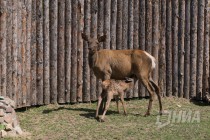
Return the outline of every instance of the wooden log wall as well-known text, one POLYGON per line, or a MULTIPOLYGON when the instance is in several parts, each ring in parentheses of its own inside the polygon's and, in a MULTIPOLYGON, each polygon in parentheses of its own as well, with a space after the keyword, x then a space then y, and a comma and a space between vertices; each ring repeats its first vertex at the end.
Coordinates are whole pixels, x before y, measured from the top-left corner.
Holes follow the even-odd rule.
MULTIPOLYGON (((162 96, 174 96, 188 98, 195 98, 199 100, 205 99, 206 94, 209 94, 209 86, 210 82, 209 73, 210 65, 209 61, 210 49, 209 37, 210 31, 209 25, 210 9, 210 4, 209 0, 193 0, 189 1, 177 0, 91 0, 0 0, 0 88, 0 95, 9 97, 15 100, 18 108, 27 106, 42 105, 53 103, 71 103, 96 101, 98 96, 101 92, 101 81, 97 79, 88 64, 88 44, 82 40, 81 33, 84 32, 92 37, 96 37, 105 34, 107 35, 107 40, 99 45, 101 49, 139 49, 146 50, 157 59, 157 68, 153 71, 152 76, 155 82, 159 84, 162 96)), ((148 96, 148 93, 140 83, 137 83, 132 92, 124 96, 127 98, 136 98, 148 96)))

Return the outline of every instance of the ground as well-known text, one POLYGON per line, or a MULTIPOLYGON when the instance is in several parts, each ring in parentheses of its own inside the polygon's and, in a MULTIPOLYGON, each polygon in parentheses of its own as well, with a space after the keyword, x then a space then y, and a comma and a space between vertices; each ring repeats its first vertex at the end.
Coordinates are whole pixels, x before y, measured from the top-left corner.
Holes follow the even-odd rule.
POLYGON ((115 102, 112 102, 105 118, 105 122, 101 123, 94 119, 96 103, 87 104, 63 105, 50 105, 30 108, 24 111, 17 111, 21 126, 23 130, 31 133, 31 135, 18 138, 6 138, 6 140, 14 139, 19 140, 25 139, 56 140, 83 139, 87 140, 98 139, 126 139, 130 140, 145 139, 154 139, 152 140, 161 139, 165 140, 190 139, 210 139, 210 107, 208 104, 200 102, 190 102, 186 99, 174 98, 163 98, 163 108, 172 114, 170 118, 168 114, 161 117, 158 114, 158 100, 154 100, 153 108, 150 116, 144 118, 143 116, 146 111, 148 103, 148 99, 134 100, 126 101, 128 115, 124 117, 122 106, 121 107, 121 114, 118 114, 115 102), (188 113, 187 120, 183 118, 187 116, 183 112, 188 113), (163 124, 158 124, 161 120, 163 124), (173 114, 177 112, 177 116, 173 114), (180 117, 178 114, 181 112, 180 117))

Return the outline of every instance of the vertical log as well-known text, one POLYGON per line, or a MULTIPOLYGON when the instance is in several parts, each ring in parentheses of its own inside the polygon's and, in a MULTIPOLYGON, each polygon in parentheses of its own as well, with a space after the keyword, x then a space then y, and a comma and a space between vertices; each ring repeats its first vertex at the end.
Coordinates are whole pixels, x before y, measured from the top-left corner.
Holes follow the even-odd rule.
MULTIPOLYGON (((139 0, 139 7, 140 11, 138 12, 140 12, 139 17, 139 47, 141 50, 145 50, 145 41, 146 37, 145 39, 146 33, 145 34, 146 30, 146 4, 145 0, 141 0, 140 2, 139 0)), ((146 92, 144 85, 143 87, 142 83, 139 83, 139 91, 140 95, 138 96, 143 97, 145 96, 145 90, 146 92)))
POLYGON ((127 49, 127 45, 128 43, 127 44, 128 40, 128 0, 123 0, 123 4, 122 17, 122 49, 127 49))
POLYGON ((58 9, 57 5, 58 1, 56 0, 54 0, 50 2, 50 47, 51 45, 50 52, 50 83, 51 103, 57 103, 57 25, 58 27, 57 18, 58 9))
POLYGON ((159 79, 158 84, 159 82, 160 91, 162 94, 162 96, 166 96, 166 55, 165 57, 166 53, 166 41, 165 37, 166 39, 165 33, 166 35, 166 0, 161 0, 161 6, 160 4, 161 10, 161 14, 160 12, 161 17, 160 32, 160 42, 159 59, 159 79))
POLYGON ((190 62, 190 96, 191 98, 195 96, 196 96, 196 83, 197 77, 196 78, 197 71, 197 67, 196 69, 197 64, 196 59, 197 61, 197 11, 198 13, 197 9, 197 5, 198 1, 196 0, 192 0, 191 3, 191 36, 190 40, 191 46, 190 57, 191 55, 190 62))
POLYGON ((30 94, 31 84, 31 76, 30 72, 31 68, 31 18, 32 20, 31 16, 32 4, 32 0, 27 0, 26 3, 26 10, 27 14, 26 21, 26 70, 25 68, 26 76, 26 104, 28 106, 30 106, 31 98, 30 94))
POLYGON ((17 33, 17 41, 18 39, 16 46, 17 44, 18 49, 17 47, 17 94, 16 92, 17 96, 17 107, 21 107, 22 101, 21 103, 22 95, 22 80, 21 82, 22 76, 22 57, 21 53, 22 49, 21 45, 22 39, 22 4, 21 0, 18 0, 17 3, 17 17, 18 23, 17 21, 18 25, 17 23, 18 28, 17 33))
POLYGON ((7 21, 7 1, 5 0, 1 0, 0 3, 1 14, 0 15, 0 24, 1 22, 0 27, 0 56, 1 54, 0 59, 0 76, 1 74, 0 78, 1 82, 0 81, 1 89, 0 87, 1 93, 0 91, 1 95, 2 96, 6 96, 6 86, 7 88, 6 83, 7 79, 5 78, 7 78, 6 73, 7 75, 6 71, 7 67, 6 68, 7 57, 6 59, 7 49, 6 43, 7 29, 6 31, 7 23, 6 25, 7 21))
POLYGON ((151 10, 153 10, 152 19, 153 17, 152 22, 152 40, 153 38, 152 43, 153 41, 152 45, 153 49, 152 47, 152 54, 156 59, 156 67, 153 72, 153 79, 157 84, 158 82, 158 71, 159 67, 158 69, 159 62, 158 64, 159 60, 158 58, 159 46, 159 36, 160 38, 159 31, 159 0, 154 0, 152 4, 153 5, 153 9, 151 10))
POLYGON ((111 20, 110 35, 110 48, 113 49, 111 50, 116 49, 116 32, 117 18, 117 0, 111 0, 111 20))
POLYGON ((36 31, 37 37, 36 35, 37 45, 37 105, 42 105, 43 103, 43 4, 42 6, 43 2, 42 0, 37 0, 36 3, 37 4, 36 7, 37 7, 36 10, 36 15, 37 13, 36 20, 36 31))
MULTIPOLYGON (((145 49, 148 53, 152 54, 152 0, 147 0, 146 2, 145 0, 146 8, 146 14, 145 16, 146 20, 145 29, 146 27, 145 42, 145 49)), ((148 92, 146 90, 145 95, 145 96, 149 96, 148 92)))
MULTIPOLYGON (((134 13, 133 9, 134 10, 133 8, 134 0, 130 0, 129 2, 128 0, 128 47, 126 48, 131 49, 133 49, 133 41, 134 27, 134 18, 133 11, 134 13)), ((131 91, 127 93, 127 98, 132 98, 133 96, 133 90, 131 90, 131 91)))
MULTIPOLYGON (((98 3, 98 13, 97 28, 97 32, 98 36, 100 36, 104 35, 104 31, 103 33, 104 27, 104 0, 99 0, 98 3)), ((96 84, 97 90, 96 88, 97 92, 97 99, 98 97, 101 93, 102 92, 101 81, 100 79, 97 79, 97 84, 96 82, 97 86, 96 84)), ((100 50, 101 49, 103 48, 103 43, 99 43, 100 50)), ((88 23, 87 21, 86 23, 88 23)))
POLYGON ((178 94, 178 0, 173 0, 172 3, 172 80, 173 78, 172 87, 172 91, 174 96, 177 96, 178 94))
MULTIPOLYGON (((97 11, 98 7, 97 0, 92 0, 91 3, 91 27, 90 36, 94 38, 97 38, 97 11)), ((90 86, 91 84, 90 89, 90 99, 91 101, 95 101, 96 99, 96 78, 92 69, 90 69, 90 86)), ((105 21, 109 19, 106 18, 108 17, 106 16, 109 15, 108 13, 106 14, 107 11, 105 10, 104 12, 105 21)), ((104 28, 105 26, 104 30, 106 33, 106 30, 108 30, 106 26, 109 26, 106 23, 106 22, 103 24, 105 25, 104 28)), ((104 45, 108 45, 106 42, 104 45)), ((106 2, 109 3, 109 0, 106 2)), ((106 9, 106 5, 105 8, 106 9)), ((107 36, 108 38, 108 35, 107 36)))
POLYGON ((31 105, 36 105, 36 100, 37 102, 36 95, 36 0, 32 0, 32 16, 31 31, 31 105))
MULTIPOLYGON (((134 21, 133 25, 134 23, 133 27, 134 25, 133 29, 134 27, 133 36, 133 49, 139 49, 139 31, 138 33, 139 29, 139 0, 134 0, 134 5, 133 9, 134 7, 133 15, 134 21)), ((134 88, 133 93, 133 97, 138 97, 138 84, 139 86, 138 80, 134 88)))
POLYGON ((171 33, 172 27, 171 29, 172 24, 171 15, 172 17, 171 12, 171 0, 167 0, 166 3, 166 94, 167 96, 171 96, 172 94, 172 42, 171 33))
POLYGON ((116 49, 122 49, 122 16, 123 4, 123 0, 117 0, 117 22, 116 29, 117 27, 116 34, 116 49))
POLYGON ((21 88, 22 92, 21 101, 22 99, 21 103, 21 107, 26 105, 26 95, 27 97, 26 93, 27 95, 26 86, 26 71, 25 73, 26 67, 26 55, 25 57, 26 53, 26 17, 27 19, 26 15, 27 17, 26 8, 26 2, 25 4, 24 0, 21 0, 21 7, 22 11, 21 9, 22 19, 21 18, 22 25, 22 29, 21 44, 21 58, 22 56, 21 61, 22 59, 21 65, 22 69, 21 72, 22 70, 21 81, 21 88))
POLYGON ((203 79, 203 57, 204 41, 204 12, 205 4, 205 0, 199 0, 198 3, 198 35, 197 33, 198 37, 197 44, 199 47, 197 49, 197 78, 196 83, 197 81, 196 86, 196 96, 197 100, 201 100, 202 98, 203 79))
MULTIPOLYGON (((90 72, 88 56, 88 45, 86 41, 84 43, 84 48, 83 53, 84 51, 83 55, 84 65, 83 69, 84 73, 83 77, 84 77, 83 94, 83 101, 85 102, 89 102, 90 100, 90 72)), ((90 0, 85 0, 84 9, 84 32, 86 35, 90 35, 90 16, 91 18, 90 11, 90 0)))
POLYGON ((203 91, 202 98, 205 99, 206 95, 207 91, 208 93, 208 88, 209 82, 208 84, 209 70, 209 24, 210 26, 209 19, 210 11, 208 11, 208 5, 210 2, 207 0, 205 0, 205 15, 204 19, 205 17, 204 29, 205 27, 204 32, 204 60, 203 65, 204 63, 203 67, 204 65, 203 70, 204 68, 203 75, 203 91))
POLYGON ((43 82, 43 90, 44 100, 44 104, 49 104, 50 102, 50 63, 49 54, 50 56, 49 51, 50 46, 49 33, 50 35, 49 30, 49 0, 44 0, 43 7, 44 5, 43 17, 44 15, 43 24, 43 45, 44 49, 43 52, 44 50, 43 55, 44 63, 43 67, 44 66, 43 70, 44 68, 43 75, 44 73, 43 82))
POLYGON ((72 56, 71 63, 72 64, 71 71, 71 89, 70 102, 72 103, 76 103, 76 99, 77 85, 77 46, 78 48, 77 43, 77 30, 78 26, 77 21, 77 15, 78 5, 78 1, 72 1, 72 48, 71 46, 72 50, 71 55, 72 56))
POLYGON ((12 12, 13 8, 12 5, 12 1, 10 0, 11 1, 7 1, 7 21, 6 25, 7 33, 6 41, 7 47, 7 67, 6 65, 7 69, 7 76, 6 81, 7 79, 6 83, 7 81, 6 95, 10 98, 12 98, 12 21, 13 23, 12 16, 12 12))
POLYGON ((190 1, 186 1, 185 8, 185 45, 184 43, 185 48, 183 49, 185 49, 184 66, 184 98, 190 99, 189 98, 190 82, 190 22, 191 18, 190 13, 191 9, 190 11, 191 3, 190 1))
POLYGON ((66 0, 65 11, 65 49, 66 47, 65 54, 65 83, 66 91, 65 89, 66 95, 66 102, 70 103, 70 94, 71 78, 71 21, 72 23, 71 18, 72 17, 71 10, 71 0, 66 0))
POLYGON ((110 49, 110 28, 111 14, 110 10, 111 8, 111 0, 106 0, 106 2, 104 4, 104 34, 106 34, 106 39, 104 43, 104 48, 109 49, 110 49))
POLYGON ((82 102, 82 96, 83 80, 83 68, 82 70, 83 66, 83 42, 81 34, 83 32, 84 24, 84 0, 80 0, 78 4, 78 41, 77 43, 78 49, 77 53, 78 57, 78 64, 77 71, 78 75, 77 82, 77 102, 82 102))
POLYGON ((64 36, 65 28, 64 16, 65 14, 65 0, 58 0, 58 65, 57 63, 58 67, 58 103, 65 103, 65 79, 64 66, 65 52, 64 54, 65 46, 64 36))
POLYGON ((152 0, 147 0, 145 4, 146 4, 146 18, 145 16, 146 20, 146 24, 145 26, 146 30, 145 39, 146 40, 145 45, 145 50, 149 53, 151 54, 152 52, 152 0))
POLYGON ((179 97, 183 97, 183 90, 184 82, 183 84, 184 80, 184 52, 185 54, 184 47, 184 40, 185 26, 184 21, 185 23, 185 1, 181 0, 179 2, 179 20, 178 41, 178 58, 179 56, 178 64, 179 68, 178 75, 178 89, 179 93, 178 91, 179 96, 178 94, 179 97))
POLYGON ((17 105, 17 93, 16 95, 17 91, 17 45, 16 47, 17 43, 17 2, 18 1, 14 0, 12 2, 13 11, 12 12, 12 21, 13 19, 12 26, 13 26, 12 31, 12 95, 11 99, 13 99, 17 105))

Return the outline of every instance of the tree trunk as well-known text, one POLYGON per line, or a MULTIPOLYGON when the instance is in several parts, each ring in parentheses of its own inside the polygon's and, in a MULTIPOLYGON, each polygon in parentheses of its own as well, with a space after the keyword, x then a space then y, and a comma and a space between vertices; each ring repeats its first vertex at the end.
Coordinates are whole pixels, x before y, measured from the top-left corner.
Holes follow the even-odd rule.
POLYGON ((18 1, 14 0, 12 2, 13 11, 12 20, 13 20, 12 25, 13 26, 12 31, 12 97, 11 99, 15 101, 16 104, 17 102, 17 93, 16 95, 17 91, 17 45, 16 47, 17 43, 17 21, 18 23, 17 18, 17 2, 18 1))
POLYGON ((123 0, 123 4, 122 17, 122 49, 125 49, 123 50, 127 49, 127 48, 128 44, 127 46, 128 39, 127 41, 128 37, 128 0, 123 0))
MULTIPOLYGON (((129 0, 128 3, 128 49, 133 49, 133 41, 134 27, 134 16, 133 12, 134 13, 133 9, 134 5, 132 4, 134 4, 134 0, 129 0)), ((127 93, 127 98, 132 98, 133 96, 133 90, 131 90, 131 91, 127 93)))
POLYGON ((43 35, 44 41, 43 39, 44 52, 43 56, 44 60, 44 72, 43 83, 44 104, 49 104, 50 102, 50 66, 49 68, 50 64, 49 51, 50 46, 49 33, 50 35, 49 30, 49 0, 44 0, 43 7, 44 5, 44 11, 43 16, 44 14, 43 25, 43 35))
POLYGON ((6 38, 7 34, 7 19, 6 21, 7 17, 7 1, 5 0, 1 0, 0 3, 1 14, 0 15, 0 45, 1 45, 0 48, 0 55, 1 53, 0 60, 1 64, 0 65, 0 73, 1 77, 0 75, 1 80, 0 84, 1 86, 0 91, 1 89, 0 95, 2 96, 6 96, 6 87, 7 81, 6 77, 7 79, 6 73, 7 75, 6 71, 7 67, 7 60, 6 56, 7 52, 6 53, 7 49, 6 42, 7 42, 6 38))
MULTIPOLYGON (((145 50, 145 41, 146 37, 145 39, 146 33, 145 34, 146 24, 145 20, 146 14, 146 5, 145 0, 141 0, 140 2, 139 0, 139 5, 140 5, 138 9, 140 9, 139 18, 139 49, 144 50, 145 50)), ((145 96, 146 91, 144 85, 143 87, 142 83, 139 83, 139 91, 140 95, 138 96, 142 97, 146 97, 145 96)))
POLYGON ((104 34, 106 34, 106 39, 104 43, 104 48, 109 49, 110 49, 110 28, 111 14, 110 10, 111 8, 111 0, 105 0, 104 5, 104 34))
POLYGON ((77 21, 77 17, 78 13, 77 15, 78 5, 78 1, 72 1, 72 46, 71 50, 72 49, 71 53, 72 57, 71 62, 72 65, 71 70, 71 92, 70 101, 71 103, 75 103, 77 102, 76 98, 77 92, 76 94, 77 90, 77 46, 78 48, 77 43, 77 32, 78 26, 77 21))
POLYGON ((166 3, 166 94, 167 96, 171 96, 172 94, 172 42, 171 33, 172 27, 171 29, 172 24, 171 15, 172 17, 171 12, 171 0, 167 0, 166 3))
POLYGON ((25 68, 26 78, 26 105, 28 106, 32 105, 30 104, 31 100, 30 92, 31 86, 31 72, 30 74, 31 68, 31 26, 32 16, 31 18, 32 14, 32 0, 27 0, 26 3, 26 9, 27 15, 26 20, 27 18, 26 23, 26 70, 25 68))
POLYGON ((191 50, 190 57, 191 55, 190 62, 190 96, 191 98, 196 96, 196 84, 197 76, 196 78, 197 70, 197 61, 196 63, 197 57, 197 11, 198 13, 197 8, 197 2, 198 4, 197 0, 192 0, 191 3, 191 38, 190 42, 191 46, 191 50))
POLYGON ((165 45, 166 41, 165 39, 166 35, 165 37, 166 31, 166 0, 161 0, 161 10, 160 15, 161 15, 160 19, 161 17, 160 28, 160 42, 159 59, 159 81, 158 81, 160 89, 160 93, 162 93, 162 96, 166 96, 166 55, 165 57, 166 51, 166 43, 165 45))
POLYGON ((172 3, 172 81, 173 79, 172 86, 172 91, 174 96, 178 96, 178 0, 173 0, 172 3))
POLYGON ((112 0, 111 3, 111 21, 110 34, 111 38, 110 39, 110 46, 112 50, 115 49, 116 49, 116 35, 117 37, 116 32, 117 17, 117 0, 112 0))
POLYGON ((7 69, 7 78, 6 76, 7 81, 6 81, 7 86, 6 91, 6 95, 10 98, 12 98, 12 25, 13 27, 12 22, 13 24, 12 16, 12 12, 13 8, 12 5, 12 1, 10 0, 11 1, 7 1, 7 20, 6 18, 7 22, 6 24, 7 28, 6 26, 7 32, 6 42, 7 48, 7 67, 6 65, 7 69))
MULTIPOLYGON (((97 38, 97 11, 98 7, 97 0, 92 0, 91 3, 91 27, 90 36, 94 38, 97 38)), ((90 69, 90 86, 91 84, 90 89, 90 99, 91 101, 95 101, 96 99, 96 78, 92 69, 90 69)), ((104 25, 105 25, 106 28, 103 30, 107 30, 108 28, 106 27, 107 25, 105 21, 104 25)), ((108 21, 107 17, 106 12, 104 16, 108 21)), ((108 0, 107 3, 109 3, 108 1, 110 0, 108 0)), ((107 43, 104 44, 108 45, 107 43)), ((107 37, 108 39, 108 34, 107 37)))
POLYGON ((65 58, 65 37, 64 39, 65 31, 65 0, 58 0, 58 65, 57 63, 58 67, 58 103, 65 103, 65 75, 64 70, 65 72, 65 66, 64 62, 65 58))
POLYGON ((117 27, 116 32, 117 35, 116 36, 116 49, 120 50, 121 48, 122 50, 122 16, 123 4, 123 0, 117 0, 117 22, 116 29, 117 27))
MULTIPOLYGON (((145 26, 146 30, 145 37, 145 50, 150 54, 152 54, 152 0, 148 0, 145 2, 146 6, 146 22, 145 26)), ((145 93, 146 94, 144 95, 148 97, 149 95, 147 90, 145 93)))
POLYGON ((204 43, 204 14, 205 2, 204 0, 200 0, 199 2, 198 0, 198 35, 197 33, 198 37, 198 43, 197 41, 199 47, 197 49, 197 75, 196 96, 197 100, 201 100, 202 98, 203 79, 203 57, 204 53, 203 55, 204 43))
POLYGON ((57 17, 58 9, 57 5, 58 1, 56 0, 54 0, 50 2, 50 47, 50 78, 50 83, 51 91, 50 89, 51 97, 51 103, 57 103, 57 26, 58 28, 57 17))
POLYGON ((70 101, 70 97, 71 81, 71 26, 72 18, 71 20, 72 15, 71 8, 71 0, 66 0, 65 7, 65 83, 66 91, 65 89, 66 95, 66 102, 69 103, 70 101))
POLYGON ((17 40, 18 40, 16 45, 18 49, 17 50, 17 94, 16 92, 17 96, 17 107, 21 107, 22 101, 21 102, 22 96, 22 81, 21 83, 22 75, 22 57, 21 53, 22 45, 21 47, 22 43, 21 45, 22 37, 22 4, 21 0, 18 0, 17 3, 17 10, 18 8, 17 14, 17 18, 18 22, 17 27, 18 25, 17 34, 17 40))
POLYGON ((159 46, 159 38, 160 36, 159 31, 160 33, 159 28, 159 0, 154 0, 153 3, 153 7, 152 26, 152 28, 153 26, 152 31, 153 29, 152 34, 153 41, 152 46, 152 54, 156 59, 156 66, 153 72, 153 79, 155 83, 158 83, 158 69, 159 69, 158 67, 159 63, 158 65, 159 59, 158 60, 159 56, 158 58, 159 46))
POLYGON ((184 54, 185 52, 184 47, 185 27, 185 23, 184 25, 185 19, 185 1, 181 1, 183 0, 179 1, 179 23, 178 40, 178 54, 179 60, 178 64, 179 68, 178 73, 178 92, 179 90, 178 95, 179 97, 183 97, 183 93, 184 77, 184 54))
MULTIPOLYGON (((210 11, 206 10, 205 11, 205 18, 204 29, 205 27, 204 32, 204 61, 203 65, 204 63, 203 67, 204 65, 203 70, 204 70, 203 73, 203 90, 202 99, 205 99, 207 94, 209 92, 208 89, 209 82, 208 84, 209 70, 209 24, 210 26, 209 19, 210 11)), ((210 3, 208 0, 205 0, 205 9, 209 8, 208 7, 209 2, 210 3)))
MULTIPOLYGON (((133 27, 134 25, 133 30, 133 49, 139 49, 139 0, 134 0, 133 10, 134 8, 133 15, 133 19, 134 17, 133 22, 134 22, 133 25, 134 23, 133 27)), ((134 85, 133 93, 133 97, 136 97, 134 98, 138 97, 138 90, 139 90, 138 86, 139 84, 137 80, 135 87, 134 85)))
POLYGON ((191 8, 190 10, 191 5, 190 7, 191 2, 190 1, 186 1, 185 8, 185 45, 184 43, 185 49, 184 66, 184 98, 190 99, 189 98, 190 82, 190 22, 191 18, 190 14, 191 8))
MULTIPOLYGON (((83 83, 84 81, 83 90, 83 101, 85 102, 89 102, 90 100, 90 70, 89 66, 88 51, 88 45, 87 41, 84 41, 84 48, 83 52, 84 51, 83 55, 84 65, 83 69, 84 73, 84 79, 83 83)), ((84 32, 86 35, 90 35, 90 16, 91 18, 90 11, 90 0, 85 0, 84 9, 84 32)))
POLYGON ((83 66, 83 42, 81 34, 83 32, 84 24, 84 0, 80 0, 80 2, 78 4, 78 43, 77 41, 78 49, 78 53, 77 51, 78 59, 78 63, 77 72, 78 74, 77 83, 78 81, 77 86, 78 86, 77 89, 77 102, 82 102, 82 96, 83 80, 83 68, 82 70, 83 66))
POLYGON ((42 6, 43 2, 42 0, 37 0, 36 2, 37 6, 36 13, 37 14, 36 19, 36 24, 37 24, 36 28, 36 32, 37 36, 36 35, 37 45, 37 105, 42 105, 43 103, 43 4, 42 6))
POLYGON ((36 105, 36 99, 37 101, 36 95, 37 91, 36 90, 36 67, 37 69, 36 64, 36 0, 32 0, 32 16, 31 31, 31 105, 36 105))
POLYGON ((21 44, 21 55, 22 59, 20 60, 22 60, 21 65, 22 69, 21 72, 22 70, 21 81, 21 85, 22 97, 20 97, 21 99, 20 106, 23 107, 21 106, 26 106, 26 98, 27 94, 26 87, 26 71, 25 73, 26 67, 26 41, 27 37, 26 39, 26 21, 27 17, 25 16, 27 16, 26 9, 26 5, 24 1, 25 0, 21 0, 21 7, 22 11, 21 9, 22 19, 21 18, 22 25, 22 29, 21 44))

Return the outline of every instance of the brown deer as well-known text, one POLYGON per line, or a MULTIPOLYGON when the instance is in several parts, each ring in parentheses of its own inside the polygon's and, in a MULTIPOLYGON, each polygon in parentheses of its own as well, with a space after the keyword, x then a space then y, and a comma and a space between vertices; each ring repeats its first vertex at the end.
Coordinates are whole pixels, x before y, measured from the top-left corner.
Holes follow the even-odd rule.
POLYGON ((153 99, 154 101, 154 93, 156 93, 159 101, 160 113, 161 115, 163 112, 162 107, 161 96, 159 91, 159 87, 155 84, 151 78, 151 73, 155 67, 155 58, 145 51, 139 50, 113 50, 101 49, 100 51, 99 44, 100 42, 104 42, 106 38, 106 35, 101 36, 97 38, 92 38, 83 33, 82 34, 82 38, 86 41, 88 42, 89 56, 89 66, 93 69, 95 76, 103 81, 109 79, 123 80, 125 77, 129 77, 133 76, 140 80, 141 84, 142 82, 148 91, 150 96, 149 103, 147 111, 144 116, 146 116, 150 115, 153 99))
POLYGON ((127 115, 126 106, 125 107, 124 97, 124 93, 133 88, 134 84, 133 79, 129 78, 125 78, 125 80, 116 80, 112 79, 106 80, 102 82, 102 88, 103 92, 102 93, 99 97, 98 99, 98 103, 96 111, 96 118, 99 118, 98 114, 102 99, 105 98, 107 98, 107 101, 105 105, 105 110, 104 108, 103 114, 100 120, 100 121, 104 121, 105 115, 109 107, 111 101, 114 97, 117 104, 117 109, 120 114, 119 105, 119 97, 123 107, 124 111, 124 115, 127 115))

